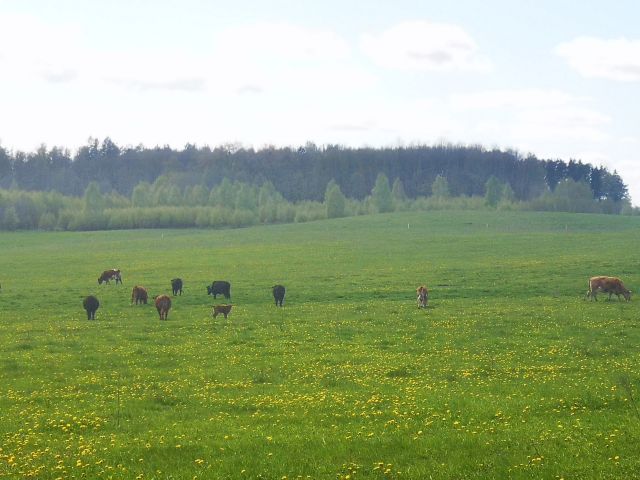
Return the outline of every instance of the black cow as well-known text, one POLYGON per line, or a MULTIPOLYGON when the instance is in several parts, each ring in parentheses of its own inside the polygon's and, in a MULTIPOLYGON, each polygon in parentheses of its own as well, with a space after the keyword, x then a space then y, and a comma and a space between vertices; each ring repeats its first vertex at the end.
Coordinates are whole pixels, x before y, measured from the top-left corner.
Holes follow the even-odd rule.
POLYGON ((285 295, 285 287, 281 285, 276 285, 272 287, 273 294, 275 301, 276 306, 279 306, 278 305, 282 307, 282 303, 285 295))
POLYGON ((214 296, 215 299, 218 294, 222 294, 226 299, 230 299, 230 283, 226 281, 215 281, 209 286, 207 286, 207 293, 214 296))
POLYGON ((83 306, 87 313, 88 320, 95 320, 95 314, 99 306, 99 302, 96 297, 91 295, 86 297, 83 301, 83 306))
POLYGON ((183 284, 182 279, 178 278, 176 278, 171 280, 172 289, 173 293, 174 296, 178 294, 182 295, 182 290, 183 284))

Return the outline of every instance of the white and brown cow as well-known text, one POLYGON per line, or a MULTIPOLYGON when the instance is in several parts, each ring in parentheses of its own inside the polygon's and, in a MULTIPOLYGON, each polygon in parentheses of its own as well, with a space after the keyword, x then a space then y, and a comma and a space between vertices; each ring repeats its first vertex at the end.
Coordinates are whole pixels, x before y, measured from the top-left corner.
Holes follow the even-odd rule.
POLYGON ((423 285, 418 287, 416 291, 417 295, 417 304, 419 308, 425 308, 427 307, 428 299, 428 291, 426 286, 423 285))
POLYGON ((612 294, 616 294, 619 300, 621 295, 626 299, 624 300, 629 301, 632 293, 626 288, 621 280, 617 277, 599 276, 589 278, 589 289, 586 294, 585 298, 592 298, 597 301, 597 293, 601 291, 609 294, 609 301, 611 298, 612 294))
POLYGON ((116 284, 121 283, 122 285, 121 273, 119 269, 109 269, 111 270, 106 270, 102 273, 98 279, 98 283, 99 285, 104 282, 109 283, 110 280, 115 280, 116 284))

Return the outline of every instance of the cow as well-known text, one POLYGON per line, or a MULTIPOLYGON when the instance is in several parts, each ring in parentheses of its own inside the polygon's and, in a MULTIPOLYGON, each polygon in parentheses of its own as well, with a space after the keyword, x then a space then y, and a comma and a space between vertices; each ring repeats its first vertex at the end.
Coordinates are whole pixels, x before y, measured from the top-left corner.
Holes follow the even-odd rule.
POLYGON ((214 296, 215 299, 218 294, 224 295, 225 299, 230 299, 230 283, 226 281, 215 281, 209 286, 207 286, 207 293, 214 296))
POLYGON ((109 270, 105 270, 98 279, 98 284, 100 285, 104 282, 109 283, 110 280, 115 280, 116 284, 122 284, 121 273, 119 269, 111 269, 109 270))
POLYGON ((281 285, 276 285, 272 287, 272 290, 273 296, 275 300, 275 305, 278 306, 282 307, 282 303, 285 295, 285 287, 281 285))
POLYGON ((622 294, 626 301, 629 301, 631 297, 631 292, 626 288, 621 280, 617 277, 599 276, 589 278, 589 289, 586 294, 585 298, 591 298, 597 301, 597 293, 601 291, 609 294, 609 301, 611 298, 612 294, 616 294, 619 300, 622 294))
POLYGON ((160 317, 160 320, 167 320, 168 313, 171 307, 171 300, 169 296, 163 294, 155 297, 155 305, 160 317))
POLYGON ((178 278, 175 278, 171 280, 173 295, 174 296, 175 296, 179 293, 181 296, 183 291, 182 289, 183 285, 182 279, 178 278))
POLYGON ((99 301, 95 296, 91 295, 86 297, 83 301, 83 307, 86 311, 88 320, 95 320, 95 314, 99 306, 99 301))
POLYGON ((428 291, 426 286, 422 285, 423 286, 419 286, 416 290, 417 296, 417 302, 418 308, 425 308, 427 307, 428 299, 428 291))
POLYGON ((213 307, 212 314, 213 318, 217 318, 218 314, 223 314, 226 320, 232 308, 232 304, 224 304, 222 305, 214 305, 213 307))
POLYGON ((147 304, 148 300, 148 294, 147 289, 141 286, 134 286, 132 290, 131 300, 131 304, 135 303, 136 305, 141 304, 147 304))

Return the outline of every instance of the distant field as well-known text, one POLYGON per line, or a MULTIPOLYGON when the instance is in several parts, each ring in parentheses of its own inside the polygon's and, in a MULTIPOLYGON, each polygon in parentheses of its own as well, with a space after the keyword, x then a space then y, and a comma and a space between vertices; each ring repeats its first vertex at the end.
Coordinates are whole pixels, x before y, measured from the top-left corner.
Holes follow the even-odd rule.
POLYGON ((589 275, 619 275, 633 292, 640 291, 640 217, 534 213, 436 212, 369 216, 319 222, 228 230, 161 230, 76 233, 0 233, 0 477, 149 479, 236 478, 258 479, 511 478, 637 478, 640 471, 640 300, 584 302, 589 275), (152 295, 171 293, 170 278, 184 279, 184 296, 174 298, 168 321, 161 322, 153 306, 130 306, 131 287, 144 284, 152 295), (233 308, 229 320, 211 318, 212 299, 205 289, 213 280, 230 280, 233 308), (87 294, 96 294, 102 303, 95 322, 88 321, 80 303, 87 294), (114 266, 122 270, 124 285, 97 285, 99 273, 114 266), (424 282, 430 289, 430 307, 425 310, 416 309, 415 288, 424 282), (284 309, 274 307, 270 287, 279 282, 287 287, 284 309))

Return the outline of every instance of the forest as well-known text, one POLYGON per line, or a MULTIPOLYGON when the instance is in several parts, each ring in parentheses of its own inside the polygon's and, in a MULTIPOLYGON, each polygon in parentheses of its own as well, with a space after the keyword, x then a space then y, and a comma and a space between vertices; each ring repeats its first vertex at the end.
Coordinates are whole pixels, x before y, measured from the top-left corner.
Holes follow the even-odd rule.
POLYGON ((539 159, 532 155, 524 156, 515 151, 445 144, 379 148, 349 148, 337 145, 316 146, 313 142, 297 148, 283 147, 246 148, 240 145, 228 144, 212 148, 187 145, 180 151, 167 147, 121 147, 108 138, 101 141, 92 138, 72 155, 68 149, 42 146, 33 153, 13 152, 0 146, 0 229, 84 230, 129 228, 242 226, 259 223, 282 223, 382 212, 452 208, 463 209, 491 208, 611 213, 638 213, 631 207, 626 185, 617 173, 576 160, 539 159))

